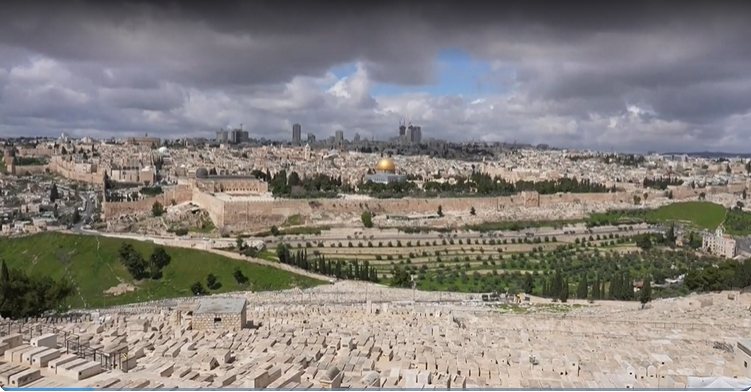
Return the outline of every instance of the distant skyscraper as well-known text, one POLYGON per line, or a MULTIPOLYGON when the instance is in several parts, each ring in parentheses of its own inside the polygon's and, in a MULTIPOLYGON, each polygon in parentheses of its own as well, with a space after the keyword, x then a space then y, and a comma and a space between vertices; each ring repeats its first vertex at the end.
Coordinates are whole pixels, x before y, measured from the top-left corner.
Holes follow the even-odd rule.
POLYGON ((355 142, 359 142, 361 139, 361 137, 359 133, 356 133, 353 140, 355 142))
POLYGON ((242 130, 240 129, 234 129, 230 132, 229 137, 230 144, 231 143, 235 144, 243 142, 242 141, 242 130))
POLYGON ((220 130, 216 132, 216 141, 219 143, 227 143, 229 134, 230 133, 226 130, 220 130))
POLYGON ((301 125, 296 123, 292 127, 292 143, 295 145, 300 145, 301 143, 301 125))
POLYGON ((335 143, 341 144, 344 140, 344 131, 342 130, 337 130, 335 133, 335 143))
POLYGON ((421 128, 420 126, 414 126, 410 125, 409 128, 409 141, 412 143, 417 144, 421 143, 422 139, 422 135, 421 128))
POLYGON ((307 136, 307 142, 310 143, 314 143, 316 141, 316 137, 315 134, 311 133, 308 133, 307 136))

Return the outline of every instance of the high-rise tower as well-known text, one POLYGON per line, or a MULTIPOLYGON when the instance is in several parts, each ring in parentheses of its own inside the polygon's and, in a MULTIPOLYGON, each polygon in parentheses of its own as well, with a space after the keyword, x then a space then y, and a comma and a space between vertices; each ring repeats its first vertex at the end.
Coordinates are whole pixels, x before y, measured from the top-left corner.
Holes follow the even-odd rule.
POLYGON ((296 123, 292 127, 292 144, 295 145, 299 145, 301 144, 301 140, 302 130, 301 125, 296 123))

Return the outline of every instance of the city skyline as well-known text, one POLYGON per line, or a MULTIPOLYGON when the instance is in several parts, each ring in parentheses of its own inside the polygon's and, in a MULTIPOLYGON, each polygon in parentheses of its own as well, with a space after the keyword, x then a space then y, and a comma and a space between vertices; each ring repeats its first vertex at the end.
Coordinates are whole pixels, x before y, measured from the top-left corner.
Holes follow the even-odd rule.
POLYGON ((169 9, 157 3, 91 5, 84 2, 49 3, 33 2, 3 5, 0 44, 4 55, 0 62, 0 125, 5 136, 69 134, 74 137, 129 137, 147 133, 163 138, 210 136, 218 130, 243 126, 250 136, 289 140, 293 123, 302 124, 301 141, 309 133, 328 136, 338 130, 367 139, 387 140, 405 115, 434 138, 457 142, 469 140, 551 144, 563 148, 635 151, 714 151, 741 152, 751 150, 751 92, 749 11, 743 3, 682 3, 678 6, 639 2, 607 7, 589 3, 563 7, 535 2, 501 4, 439 2, 426 7, 391 3, 336 6, 340 13, 326 14, 302 2, 289 2, 279 7, 228 2, 208 10, 198 3, 184 3, 169 9), (339 17, 350 13, 357 18, 339 17))

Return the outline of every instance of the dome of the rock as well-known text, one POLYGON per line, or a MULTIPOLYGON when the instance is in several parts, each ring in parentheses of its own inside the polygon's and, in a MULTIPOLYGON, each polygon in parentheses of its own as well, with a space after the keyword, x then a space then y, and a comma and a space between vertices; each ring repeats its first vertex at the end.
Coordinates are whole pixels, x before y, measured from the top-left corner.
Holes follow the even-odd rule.
POLYGON ((377 163, 376 167, 376 171, 379 172, 386 172, 395 173, 396 170, 394 162, 391 159, 387 158, 383 158, 377 163))

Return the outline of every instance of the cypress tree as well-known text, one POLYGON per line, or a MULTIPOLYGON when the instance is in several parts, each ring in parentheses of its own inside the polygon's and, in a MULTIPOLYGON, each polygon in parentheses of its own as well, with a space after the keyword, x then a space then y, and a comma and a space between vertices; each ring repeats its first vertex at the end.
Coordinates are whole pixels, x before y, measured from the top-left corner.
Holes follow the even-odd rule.
POLYGON ((526 274, 525 278, 524 287, 524 292, 527 294, 532 294, 532 293, 534 289, 534 280, 531 274, 526 274))
POLYGON ((644 281, 642 288, 640 292, 640 298, 639 298, 642 305, 643 306, 645 305, 652 300, 652 292, 650 278, 646 277, 644 281))
POLYGON ((620 291, 620 282, 619 275, 615 274, 611 279, 610 286, 608 292, 608 298, 614 300, 615 300, 619 299, 618 295, 620 291))
POLYGON ((624 274, 622 288, 623 292, 622 297, 623 300, 633 300, 634 298, 633 280, 631 277, 630 272, 626 271, 624 274))
POLYGON ((342 264, 341 260, 337 260, 336 263, 336 269, 335 274, 338 279, 341 279, 342 277, 342 264))
POLYGON ((592 288, 592 299, 597 300, 601 299, 600 296, 600 285, 601 283, 599 274, 597 274, 596 277, 595 281, 592 288))
POLYGON ((587 277, 585 273, 580 279, 578 284, 577 291, 577 298, 580 299, 586 299, 588 295, 588 286, 587 277))
POLYGON ((563 287, 563 281, 560 270, 556 270, 555 274, 553 277, 551 285, 550 292, 551 297, 555 298, 559 298, 563 287))
POLYGON ((0 267, 0 284, 2 284, 6 283, 10 281, 10 274, 5 260, 3 259, 1 264, 0 267))
POLYGON ((568 278, 566 278, 562 280, 562 285, 559 296, 559 300, 564 303, 567 302, 568 297, 569 293, 568 278))

